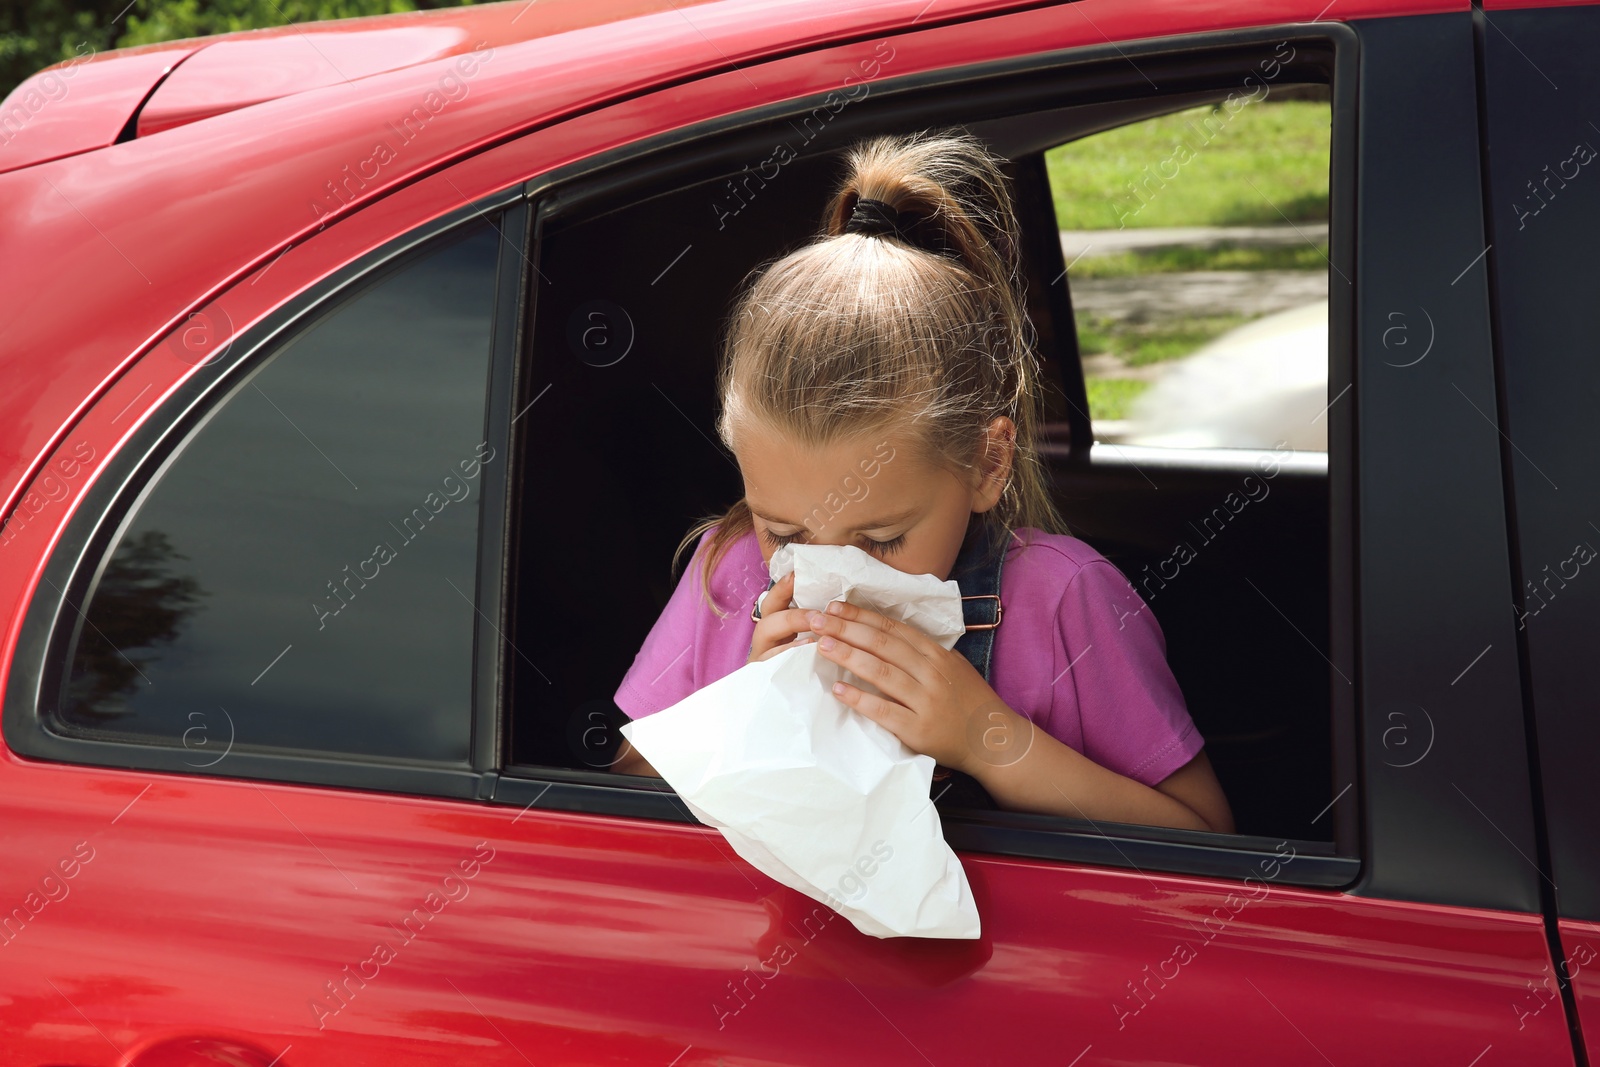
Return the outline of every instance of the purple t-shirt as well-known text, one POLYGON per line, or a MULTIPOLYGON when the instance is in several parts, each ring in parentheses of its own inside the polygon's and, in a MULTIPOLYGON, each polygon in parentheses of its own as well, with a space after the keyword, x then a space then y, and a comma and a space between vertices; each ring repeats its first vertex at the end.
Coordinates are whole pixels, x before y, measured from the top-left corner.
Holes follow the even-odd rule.
MULTIPOLYGON (((1001 576, 1002 622, 995 632, 989 682, 1005 704, 1097 764, 1152 787, 1191 760, 1204 745, 1165 658, 1165 638, 1152 612, 1119 569, 1078 538, 1023 527, 1008 548, 1001 576)), ((701 588, 699 558, 713 530, 703 535, 692 560, 614 695, 615 703, 633 719, 662 710, 746 664, 756 623, 749 617, 752 605, 767 587, 769 573, 753 530, 732 544, 711 576, 717 604, 730 614, 719 619, 707 603, 701 588)))

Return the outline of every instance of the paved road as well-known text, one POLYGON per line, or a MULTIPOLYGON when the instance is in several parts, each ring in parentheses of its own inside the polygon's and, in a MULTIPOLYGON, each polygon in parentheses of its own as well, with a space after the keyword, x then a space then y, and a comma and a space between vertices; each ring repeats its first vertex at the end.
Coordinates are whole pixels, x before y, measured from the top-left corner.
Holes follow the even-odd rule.
POLYGON ((1073 280, 1071 294, 1075 312, 1137 322, 1148 322, 1205 315, 1239 314, 1256 316, 1328 299, 1328 274, 1323 271, 1266 270, 1178 272, 1119 278, 1073 280))
MULTIPOLYGON (((1231 270, 1163 273, 1131 277, 1073 280, 1071 290, 1075 313, 1134 323, 1155 323, 1172 319, 1231 314, 1258 317, 1317 304, 1328 299, 1329 273, 1324 270, 1231 270)), ((1091 257, 1132 250, 1183 245, 1210 247, 1221 243, 1265 247, 1326 242, 1327 224, 1304 224, 1249 227, 1207 227, 1061 232, 1062 248, 1069 264, 1078 256, 1091 257)), ((1086 358, 1084 371, 1094 377, 1158 380, 1176 367, 1177 360, 1131 368, 1109 353, 1086 358)))
POLYGON ((1186 245, 1208 247, 1227 242, 1245 246, 1268 247, 1292 246, 1301 243, 1324 244, 1328 241, 1328 225, 1324 223, 1295 223, 1269 226, 1223 227, 1140 228, 1088 231, 1059 231, 1066 262, 1071 263, 1078 255, 1098 256, 1133 250, 1186 245))
MULTIPOLYGON (((1326 271, 1264 270, 1161 273, 1133 277, 1073 280, 1071 288, 1075 309, 1081 312, 1137 322, 1203 315, 1237 314, 1259 316, 1327 299, 1328 280, 1326 271)), ((1210 247, 1225 243, 1242 246, 1283 247, 1327 241, 1327 224, 1306 223, 1280 226, 1164 228, 1093 231, 1060 231, 1066 262, 1138 249, 1180 246, 1210 247)))

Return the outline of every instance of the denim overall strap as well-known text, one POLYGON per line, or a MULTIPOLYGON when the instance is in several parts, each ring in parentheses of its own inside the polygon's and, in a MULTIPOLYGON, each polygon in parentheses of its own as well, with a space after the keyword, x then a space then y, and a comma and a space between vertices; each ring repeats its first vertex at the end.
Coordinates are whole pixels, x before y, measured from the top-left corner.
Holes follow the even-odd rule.
MULTIPOLYGON (((1004 552, 999 550, 990 525, 979 516, 974 516, 951 574, 960 587, 964 620, 967 629, 952 648, 967 658, 987 683, 990 679, 994 635, 1004 613, 1000 593, 1004 552)), ((980 782, 967 774, 937 765, 930 786, 930 794, 940 811, 947 810, 998 807, 980 782)))
POLYGON ((1002 606, 999 596, 1004 553, 996 551, 992 531, 987 523, 979 519, 974 521, 951 574, 960 587, 964 620, 967 630, 956 642, 954 650, 962 653, 988 682, 995 630, 1001 620, 1002 606))

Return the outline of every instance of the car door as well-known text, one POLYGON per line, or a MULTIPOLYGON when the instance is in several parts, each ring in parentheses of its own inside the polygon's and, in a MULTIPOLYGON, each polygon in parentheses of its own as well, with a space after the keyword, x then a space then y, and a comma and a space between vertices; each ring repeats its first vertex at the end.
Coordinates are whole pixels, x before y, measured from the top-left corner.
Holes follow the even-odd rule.
MULTIPOLYGON (((752 103, 732 133, 711 122, 698 140, 678 129, 623 152, 535 179, 537 264, 529 371, 518 397, 522 504, 513 507, 508 753, 495 802, 585 813, 585 846, 608 860, 590 919, 563 912, 599 950, 563 957, 562 997, 543 1011, 506 1007, 501 1026, 537 1048, 547 1016, 617 1012, 618 1050, 680 1062, 766 1060, 1261 1062, 1320 1055, 1335 1062, 1469 1061, 1508 1045, 1523 1062, 1571 1063, 1573 1052, 1561 1019, 1521 1028, 1509 1005, 1550 961, 1541 919, 1515 661, 1506 658, 1506 558, 1484 275, 1470 272, 1482 247, 1471 20, 1466 12, 1321 24, 1243 30, 1157 20, 1152 8, 1082 4, 895 36, 713 78, 674 93, 675 105, 718 115, 715 94, 737 81, 779 86, 774 104, 752 103), (1329 565, 1328 726, 1334 758, 1316 809, 1282 816, 1302 837, 1227 837, 1000 814, 947 819, 946 836, 961 853, 986 927, 979 943, 873 941, 744 866, 654 783, 608 775, 591 743, 613 687, 671 586, 664 562, 688 521, 738 494, 736 474, 713 442, 710 344, 730 280, 772 251, 805 239, 830 176, 828 153, 865 133, 953 121, 990 122, 1179 93, 1248 93, 1282 41, 1302 50, 1294 79, 1332 82, 1335 150, 1330 293, 1329 565), (1415 320, 1421 361, 1398 358, 1392 311, 1415 320), (584 519, 581 538, 545 520, 553 503, 584 519)), ((1096 449, 1058 461, 1073 485, 1139 476, 1138 463, 1192 494, 1199 460, 1096 449)), ((653 100, 605 118, 603 131, 634 113, 642 135, 653 100)), ((1076 353, 1065 345, 1045 355, 1071 371, 1076 353)))
MULTIPOLYGON (((74 423, 36 481, 96 475, 62 531, 41 520, 8 543, 41 565, 6 684, 5 834, 18 863, 7 1005, 21 1062, 123 1063, 208 1041, 264 1063, 431 1062, 469 1047, 479 1062, 1101 1062, 1461 1061, 1510 1044, 1522 1062, 1571 1062, 1565 1027, 1548 1015, 1521 1030, 1508 1006, 1550 962, 1538 908, 1515 666, 1476 650, 1506 640, 1504 517, 1493 428, 1428 376, 1444 367, 1470 399, 1493 394, 1483 277, 1435 278, 1478 218, 1470 20, 1465 13, 1314 26, 1314 4, 1283 15, 1305 24, 1243 29, 1211 11, 1157 16, 1155 5, 1088 3, 947 25, 917 26, 648 93, 517 139, 340 221, 219 297, 173 343, 145 355, 74 423), (1305 51, 1298 77, 1333 83, 1336 146, 1332 258, 1352 284, 1331 306, 1330 397, 1330 775, 1303 837, 1219 836, 999 814, 948 821, 985 923, 979 942, 877 941, 743 864, 657 784, 616 776, 590 763, 590 720, 658 608, 678 521, 734 484, 705 442, 712 379, 692 340, 720 296, 708 282, 805 215, 800 186, 851 136, 933 120, 983 120, 1128 99, 1154 84, 1224 97, 1286 39, 1305 51), (1386 299, 1398 293, 1443 315, 1438 356, 1409 378, 1383 368, 1386 299), (1390 711, 1416 702, 1440 725, 1439 744, 1415 765, 1395 757, 1390 711), (789 123, 810 169, 774 150, 789 123), (641 213, 673 194, 703 214, 641 213), (1409 428, 1421 417, 1436 430, 1418 453, 1409 428), (1411 500, 1448 478, 1423 514, 1411 500), (118 694, 132 710, 90 714, 118 694), (184 541, 178 519, 209 531, 184 541)), ((1074 372, 1075 348, 1051 356, 1074 372)))
POLYGON ((402 218, 363 218, 296 247, 146 354, 71 427, 27 498, 46 502, 45 512, 7 524, 9 561, 44 560, 7 683, 5 779, 5 833, 17 875, 0 928, 7 956, 8 1062, 142 1063, 229 1054, 235 1063, 432 1062, 484 1024, 462 992, 439 978, 439 958, 488 936, 490 920, 465 918, 478 908, 508 815, 469 803, 486 790, 475 713, 479 543, 505 461, 485 417, 497 367, 508 367, 522 284, 518 196, 464 206, 446 176, 389 202, 402 218), (58 541, 49 526, 73 512, 58 541))

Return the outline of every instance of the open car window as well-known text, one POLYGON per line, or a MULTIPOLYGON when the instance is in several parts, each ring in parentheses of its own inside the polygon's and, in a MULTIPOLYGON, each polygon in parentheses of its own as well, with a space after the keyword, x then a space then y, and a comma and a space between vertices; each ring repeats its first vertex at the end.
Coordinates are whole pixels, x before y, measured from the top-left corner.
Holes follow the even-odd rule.
POLYGON ((1245 93, 1107 130, 1050 149, 1045 155, 1071 291, 1095 440, 1177 448, 1327 449, 1328 313, 1328 189, 1331 117, 1327 85, 1280 85, 1264 79, 1245 93))
MULTIPOLYGON (((1229 870, 1226 848, 1265 852, 1284 839, 1329 862, 1301 868, 1313 884, 1349 879, 1327 812, 1333 795, 1334 700, 1329 667, 1330 522, 1326 441, 1245 436, 1143 445, 1092 442, 1108 426, 1104 381, 1139 380, 1103 374, 1110 354, 1126 369, 1183 367, 1210 342, 1296 306, 1321 322, 1292 345, 1315 417, 1326 404, 1329 240, 1311 217, 1327 213, 1331 57, 1302 42, 1294 56, 1266 39, 1154 100, 1141 79, 1125 98, 1063 105, 1065 88, 1020 108, 975 97, 966 116, 945 108, 877 117, 867 104, 848 122, 801 140, 782 116, 737 138, 709 138, 592 175, 548 176, 536 184, 531 330, 516 407, 507 640, 523 653, 506 652, 505 768, 495 799, 681 819, 690 815, 661 780, 609 773, 624 715, 611 698, 682 573, 669 563, 687 528, 740 497, 739 469, 716 437, 715 361, 724 317, 745 272, 810 240, 842 169, 841 150, 860 136, 962 122, 1010 162, 1025 236, 1028 297, 1047 378, 1045 451, 1072 531, 1115 563, 1161 622, 1172 666, 1237 818, 1236 836, 1116 825, 1117 843, 1081 821, 1004 811, 947 818, 946 838, 964 848, 1206 872, 1229 870), (1232 129, 1217 133, 1218 167, 1245 194, 1251 181, 1293 217, 1277 228, 1246 218, 1267 239, 1129 246, 1100 257, 1064 255, 1083 236, 1061 231, 1100 190, 1063 185, 1066 161, 1110 184, 1119 167, 1131 182, 1147 161, 1107 149, 1130 140, 1148 146, 1199 112, 1229 113, 1232 129), (1282 302, 1154 326, 1130 323, 1097 351, 1092 326, 1115 288, 1210 286, 1223 274, 1240 300, 1270 275, 1282 302), (1241 76, 1265 63, 1277 66, 1282 99, 1248 101, 1241 76), (1312 164, 1270 148, 1285 121, 1322 145, 1312 164), (547 500, 590 518, 573 538, 539 518, 547 500), (795 150, 774 176, 756 167, 787 128, 795 150), (1325 171, 1303 194, 1285 194, 1318 165, 1325 171), (1160 472, 1139 469, 1149 454, 1162 455, 1160 472), (1245 146, 1223 151, 1220 138, 1231 132, 1245 146), (1254 156, 1246 173, 1234 174, 1240 154, 1254 156)), ((1265 426, 1300 417, 1266 393, 1237 400, 1265 426)), ((1193 177, 1197 204, 1220 179, 1202 170, 1193 177)), ((1228 207, 1205 207, 1230 228, 1228 207)))

